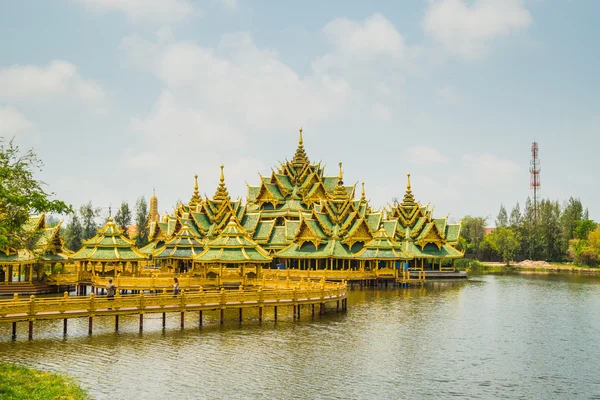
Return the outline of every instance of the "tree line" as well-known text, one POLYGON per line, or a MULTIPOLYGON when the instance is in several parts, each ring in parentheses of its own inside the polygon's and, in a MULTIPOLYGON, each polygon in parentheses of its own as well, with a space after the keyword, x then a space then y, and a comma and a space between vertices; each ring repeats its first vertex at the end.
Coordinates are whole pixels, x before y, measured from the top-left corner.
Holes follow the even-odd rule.
MULTIPOLYGON (((105 221, 99 222, 101 209, 93 206, 91 200, 88 203, 81 206, 72 214, 63 234, 66 247, 73 251, 77 251, 83 246, 83 242, 93 237, 105 221)), ((134 239, 136 247, 142 247, 148 244, 149 225, 148 216, 148 205, 144 196, 140 196, 136 202, 135 211, 135 221, 136 231, 131 239, 134 239)), ((120 207, 114 216, 114 222, 119 228, 123 230, 125 236, 129 237, 129 228, 132 223, 133 216, 132 211, 127 201, 123 201, 120 207)))
POLYGON ((499 261, 542 260, 559 262, 570 261, 589 266, 597 266, 600 261, 600 228, 597 223, 589 219, 588 210, 582 206, 580 199, 572 197, 561 205, 559 201, 542 199, 536 208, 529 197, 522 211, 518 202, 508 214, 506 207, 501 206, 495 221, 496 228, 486 236, 487 218, 467 216, 463 219, 459 248, 480 261, 499 261))

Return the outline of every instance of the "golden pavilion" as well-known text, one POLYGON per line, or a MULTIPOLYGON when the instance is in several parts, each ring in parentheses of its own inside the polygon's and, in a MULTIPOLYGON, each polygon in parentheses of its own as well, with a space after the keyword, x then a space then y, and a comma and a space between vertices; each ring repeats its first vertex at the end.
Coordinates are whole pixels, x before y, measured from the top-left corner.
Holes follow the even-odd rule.
MULTIPOLYGON (((240 199, 232 200, 227 189, 223 165, 221 165, 219 184, 212 198, 199 196, 197 174, 195 178, 193 192, 188 204, 178 204, 172 214, 159 217, 155 211, 150 223, 150 244, 139 251, 160 260, 169 259, 171 254, 180 254, 179 261, 204 273, 220 274, 237 263, 253 264, 251 268, 238 268, 239 274, 257 273, 262 267, 301 270, 389 271, 391 275, 395 269, 430 270, 454 269, 454 260, 464 256, 457 248, 461 225, 449 223, 448 217, 434 218, 432 209, 417 202, 412 192, 409 173, 403 201, 380 210, 371 208, 366 196, 364 182, 358 196, 356 185, 345 185, 343 166, 340 162, 337 175, 327 177, 323 165, 309 161, 304 146, 301 129, 298 145, 292 160, 280 163, 268 176, 261 176, 258 186, 247 186, 247 204, 240 199), (177 246, 183 239, 186 247, 179 251, 177 246), (235 253, 235 262, 226 258, 235 253), (252 257, 240 257, 251 253, 252 257)), ((158 207, 153 202, 151 211, 158 207)))

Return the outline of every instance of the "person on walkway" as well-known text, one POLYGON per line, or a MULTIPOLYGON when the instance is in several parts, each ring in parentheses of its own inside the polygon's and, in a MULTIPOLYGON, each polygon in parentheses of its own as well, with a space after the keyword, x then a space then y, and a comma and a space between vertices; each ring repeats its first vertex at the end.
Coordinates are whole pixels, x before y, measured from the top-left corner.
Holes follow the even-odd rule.
POLYGON ((174 296, 178 295, 180 291, 179 285, 178 278, 175 277, 174 280, 173 288, 173 292, 174 296))
MULTIPOLYGON (((114 284, 112 279, 109 279, 108 283, 105 288, 108 301, 109 300, 113 300, 117 290, 117 286, 114 284)), ((110 308, 109 306, 109 310, 112 310, 111 306, 110 308)))

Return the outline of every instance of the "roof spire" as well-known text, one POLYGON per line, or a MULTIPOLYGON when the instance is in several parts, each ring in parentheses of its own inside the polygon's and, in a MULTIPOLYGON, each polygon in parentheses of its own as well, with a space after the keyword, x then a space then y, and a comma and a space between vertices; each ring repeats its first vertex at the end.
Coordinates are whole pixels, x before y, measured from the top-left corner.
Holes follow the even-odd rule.
POLYGON ((228 191, 225 184, 224 171, 224 166, 222 163, 220 166, 221 171, 220 172, 220 182, 213 198, 214 201, 228 201, 230 198, 228 191))
POLYGON ((364 200, 366 199, 365 190, 365 183, 366 182, 362 181, 362 186, 361 199, 364 200))
POLYGON ((342 162, 339 162, 339 168, 338 181, 338 185, 343 185, 343 173, 342 162))
POLYGON ((410 177, 410 173, 407 174, 408 179, 406 191, 402 204, 402 206, 412 206, 416 205, 416 203, 413 195, 411 189, 410 177))
POLYGON ((194 184, 194 189, 193 194, 188 205, 193 206, 201 203, 201 199, 199 194, 198 185, 198 176, 196 173, 194 176, 195 181, 194 184))
POLYGON ((292 160, 292 164, 295 168, 302 169, 305 165, 309 163, 309 161, 304 149, 303 144, 303 138, 302 134, 303 130, 301 127, 299 130, 299 137, 298 146, 294 156, 292 160))

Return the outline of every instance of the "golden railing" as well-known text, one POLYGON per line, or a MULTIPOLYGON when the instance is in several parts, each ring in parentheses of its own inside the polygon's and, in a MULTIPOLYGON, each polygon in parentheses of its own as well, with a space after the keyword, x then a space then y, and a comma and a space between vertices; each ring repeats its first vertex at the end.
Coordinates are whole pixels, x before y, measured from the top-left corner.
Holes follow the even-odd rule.
POLYGON ((268 290, 260 287, 254 290, 247 290, 242 287, 237 290, 204 291, 188 292, 184 290, 178 295, 163 290, 161 294, 149 295, 142 293, 138 295, 116 295, 112 301, 105 296, 69 296, 66 292, 62 298, 37 298, 33 296, 22 299, 16 293, 11 300, 0 300, 0 322, 13 322, 27 320, 63 319, 99 315, 111 315, 195 311, 235 308, 260 307, 275 307, 279 305, 320 304, 346 299, 348 289, 346 283, 306 282, 299 282, 294 285, 287 283, 268 290))
POLYGON ((269 279, 276 277, 285 278, 297 278, 301 277, 311 279, 322 279, 339 281, 346 280, 371 280, 379 278, 396 278, 396 272, 390 268, 384 268, 386 269, 368 270, 307 270, 289 269, 283 270, 267 269, 263 269, 263 275, 269 279))

